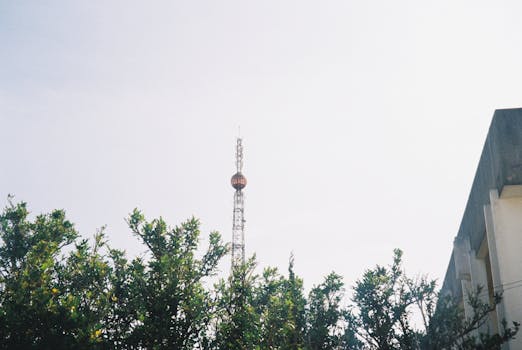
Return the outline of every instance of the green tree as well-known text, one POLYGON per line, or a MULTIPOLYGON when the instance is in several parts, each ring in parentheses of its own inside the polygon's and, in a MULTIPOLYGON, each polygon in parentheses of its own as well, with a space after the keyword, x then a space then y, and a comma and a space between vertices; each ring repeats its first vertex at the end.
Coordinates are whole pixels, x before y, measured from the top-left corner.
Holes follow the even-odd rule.
POLYGON ((243 264, 236 266, 232 268, 231 274, 227 280, 220 280, 216 287, 217 292, 216 303, 218 307, 218 311, 213 331, 216 336, 209 346, 211 349, 227 349, 231 350, 260 349, 260 320, 261 316, 256 308, 255 291, 259 277, 253 272, 256 266, 255 257, 252 257, 243 264))
MULTIPOLYGON (((215 232, 210 234, 209 247, 201 259, 196 258, 196 251, 199 241, 199 221, 192 219, 172 229, 160 218, 147 222, 141 212, 135 209, 128 220, 130 228, 149 249, 151 256, 144 267, 142 262, 138 260, 133 263, 130 276, 129 287, 135 289, 134 294, 126 295, 116 294, 117 298, 123 297, 133 300, 130 310, 138 317, 132 324, 132 333, 129 337, 130 346, 151 349, 192 349, 206 343, 207 330, 214 315, 214 304, 210 292, 204 288, 204 279, 215 274, 218 262, 227 252, 226 246, 222 243, 220 235, 215 232)), ((125 294, 125 285, 120 283, 121 291, 125 294)))
POLYGON ((216 274, 218 261, 228 252, 218 233, 211 233, 207 250, 198 258, 199 222, 193 218, 171 229, 161 218, 147 222, 141 212, 135 209, 128 219, 130 229, 148 249, 149 254, 128 261, 124 253, 108 246, 103 229, 96 233, 92 241, 80 238, 72 223, 66 219, 64 211, 58 210, 30 219, 25 203, 10 203, 0 215, 0 349, 156 349, 257 350, 280 349, 285 350, 376 349, 427 349, 497 349, 516 335, 519 329, 517 321, 510 326, 504 321, 498 334, 490 334, 484 331, 488 316, 502 300, 500 295, 495 296, 493 302, 484 301, 481 287, 465 298, 471 311, 466 314, 458 301, 437 295, 435 282, 424 277, 412 279, 405 274, 402 267, 402 252, 395 249, 393 263, 387 267, 378 266, 368 270, 355 284, 351 305, 344 306, 344 284, 340 275, 332 273, 310 291, 307 301, 303 295, 303 281, 294 273, 294 259, 290 258, 287 278, 273 268, 265 268, 260 276, 255 273, 255 257, 235 268, 227 280, 221 280, 213 289, 206 287, 210 277, 216 274), (421 315, 421 325, 412 323, 413 314, 421 315))
POLYGON ((260 277, 253 272, 256 265, 253 257, 243 265, 235 267, 231 276, 226 282, 222 280, 218 286, 219 296, 220 316, 217 322, 216 340, 213 348, 222 349, 303 349, 305 322, 305 308, 306 300, 303 295, 302 280, 295 275, 293 268, 293 257, 290 261, 288 279, 279 274, 276 268, 265 268, 260 277))
POLYGON ((325 278, 324 282, 312 289, 309 295, 307 313, 307 324, 306 345, 307 349, 313 350, 344 349, 355 346, 359 344, 352 331, 351 316, 348 308, 342 307, 342 302, 344 295, 344 284, 341 276, 332 272, 325 278))
POLYGON ((469 294, 467 300, 471 311, 469 316, 465 316, 463 308, 454 299, 447 297, 440 297, 436 291, 436 282, 425 277, 416 279, 408 278, 402 269, 402 252, 397 249, 394 253, 393 265, 387 267, 377 266, 366 271, 361 279, 356 282, 353 297, 354 306, 351 318, 354 330, 360 340, 363 349, 389 350, 396 349, 500 349, 500 345, 512 339, 518 331, 519 325, 515 321, 512 327, 507 327, 505 322, 500 334, 480 333, 480 328, 488 319, 489 314, 501 300, 501 296, 497 295, 493 304, 481 300, 481 289, 469 294), (422 326, 413 327, 412 316, 417 313, 422 317, 422 326))
POLYGON ((258 285, 255 289, 254 305, 256 313, 260 316, 259 327, 259 346, 263 349, 279 349, 284 342, 284 330, 288 321, 284 296, 284 292, 285 278, 278 273, 276 268, 265 268, 258 285))
POLYGON ((494 299, 492 303, 487 302, 483 300, 483 287, 479 287, 467 295, 467 301, 472 311, 470 315, 466 316, 463 309, 455 299, 448 296, 439 298, 436 309, 430 316, 430 322, 427 328, 427 333, 423 340, 422 348, 429 350, 443 349, 482 350, 500 350, 502 345, 515 337, 519 329, 520 324, 514 321, 510 327, 505 320, 502 320, 499 334, 491 333, 483 331, 483 327, 489 319, 489 315, 496 310, 496 306, 501 302, 502 298, 499 294, 494 295, 494 299))
POLYGON ((412 307, 416 305, 416 296, 406 282, 401 265, 402 252, 395 249, 393 265, 389 268, 379 266, 366 271, 361 279, 355 283, 353 301, 356 307, 356 321, 359 335, 363 340, 367 347, 371 349, 416 349, 419 337, 418 332, 412 327, 410 317, 412 307))
POLYGON ((306 316, 305 312, 306 306, 306 298, 304 297, 303 284, 303 280, 296 275, 294 271, 294 258, 292 255, 289 261, 288 274, 288 278, 285 282, 284 291, 284 304, 286 308, 285 315, 286 323, 284 324, 283 333, 283 345, 280 349, 293 350, 303 349, 304 345, 306 328, 306 316))
POLYGON ((305 310, 306 300, 303 295, 302 281, 295 274, 293 268, 293 257, 291 257, 289 264, 289 276, 286 278, 278 273, 276 268, 265 268, 262 277, 256 290, 256 294, 255 303, 257 312, 260 316, 260 347, 263 349, 302 349, 304 345, 305 319, 305 310))
POLYGON ((63 248, 71 245, 77 240, 78 234, 70 221, 66 220, 64 211, 56 210, 49 214, 37 216, 33 222, 28 219, 29 213, 24 202, 14 205, 11 201, 0 216, 0 348, 95 348, 103 343, 103 318, 109 306, 107 282, 110 267, 98 250, 104 245, 103 233, 96 234, 94 247, 90 248, 85 240, 77 243, 74 249, 70 251, 67 258, 61 253, 63 248))
POLYGON ((108 248, 103 230, 95 235, 93 243, 80 238, 72 223, 66 219, 64 211, 56 210, 31 220, 25 203, 14 204, 10 202, 0 216, 0 348, 15 349, 33 348, 38 349, 108 349, 134 349, 138 348, 157 349, 191 349, 204 346, 208 337, 207 328, 214 317, 214 302, 209 291, 203 287, 204 279, 215 274, 218 262, 227 250, 218 233, 210 233, 209 248, 201 259, 195 258, 199 234, 199 222, 194 219, 170 230, 162 219, 147 222, 139 211, 135 210, 128 220, 131 229, 145 244, 151 253, 148 259, 136 258, 129 262, 123 252, 108 248))

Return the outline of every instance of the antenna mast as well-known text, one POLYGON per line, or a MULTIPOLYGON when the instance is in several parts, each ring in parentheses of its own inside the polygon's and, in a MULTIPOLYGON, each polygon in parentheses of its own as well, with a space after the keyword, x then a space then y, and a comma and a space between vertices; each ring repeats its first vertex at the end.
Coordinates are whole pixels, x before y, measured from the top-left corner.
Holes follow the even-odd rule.
POLYGON ((231 179, 231 184, 235 190, 234 197, 233 222, 232 233, 232 268, 239 266, 245 262, 244 241, 244 226, 245 222, 244 215, 244 202, 243 189, 246 185, 247 181, 245 176, 242 174, 243 162, 243 152, 242 139, 238 136, 236 146, 236 172, 231 179))

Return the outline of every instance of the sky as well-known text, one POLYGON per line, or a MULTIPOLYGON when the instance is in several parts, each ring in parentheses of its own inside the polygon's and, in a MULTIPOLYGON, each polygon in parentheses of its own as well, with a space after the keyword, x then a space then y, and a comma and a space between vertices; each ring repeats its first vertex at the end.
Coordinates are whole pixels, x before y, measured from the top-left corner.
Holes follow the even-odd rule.
MULTIPOLYGON (((84 237, 90 237, 104 224, 111 245, 135 257, 146 251, 126 226, 125 217, 137 206, 150 219, 161 216, 173 227, 194 215, 202 221, 202 246, 210 231, 219 231, 227 242, 231 240, 233 191, 229 181, 235 170, 234 149, 239 127, 244 146, 246 239, 246 255, 256 254, 260 268, 273 265, 286 273, 290 254, 295 255, 295 267, 308 289, 333 270, 342 275, 348 288, 374 264, 391 264, 393 248, 403 249, 406 270, 411 274, 426 274, 439 281, 443 279, 494 109, 522 107, 522 51, 521 1, 366 1, 100 1, 0 1, 0 206, 6 206, 8 193, 27 203, 33 215, 62 207, 84 237)), ((229 273, 229 256, 220 265, 222 277, 229 273)))

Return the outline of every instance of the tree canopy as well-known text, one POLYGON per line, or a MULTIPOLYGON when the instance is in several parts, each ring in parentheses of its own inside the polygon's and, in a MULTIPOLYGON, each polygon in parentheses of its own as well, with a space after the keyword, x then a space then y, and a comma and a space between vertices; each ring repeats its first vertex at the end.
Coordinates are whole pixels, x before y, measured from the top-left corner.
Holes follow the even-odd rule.
POLYGON ((9 203, 0 215, 0 348, 11 349, 228 349, 272 349, 295 350, 345 349, 497 349, 516 335, 519 325, 505 323, 498 334, 480 333, 481 328, 491 311, 502 299, 497 295, 492 304, 482 301, 480 289, 466 298, 474 314, 465 316, 462 307, 454 299, 438 296, 435 282, 425 277, 409 278, 402 267, 402 252, 396 249, 392 265, 369 268, 350 290, 346 289, 342 276, 332 272, 306 294, 302 279, 294 271, 294 258, 290 257, 287 274, 281 274, 277 269, 269 267, 259 270, 254 256, 232 270, 228 278, 221 278, 212 286, 211 282, 218 272, 218 263, 229 251, 218 232, 210 233, 207 248, 200 248, 200 222, 193 218, 171 228, 162 218, 149 220, 138 210, 134 210, 127 220, 130 231, 147 249, 148 255, 129 259, 123 251, 111 248, 103 228, 97 232, 92 240, 83 239, 61 209, 31 219, 26 203, 9 203), (421 315, 420 325, 413 321, 413 315, 421 315))

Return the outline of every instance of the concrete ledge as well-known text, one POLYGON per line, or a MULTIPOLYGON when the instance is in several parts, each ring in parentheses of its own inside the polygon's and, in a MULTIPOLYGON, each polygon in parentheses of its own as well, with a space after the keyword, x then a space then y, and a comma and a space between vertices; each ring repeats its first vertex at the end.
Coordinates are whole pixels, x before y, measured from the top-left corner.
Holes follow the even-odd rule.
MULTIPOLYGON (((482 152, 459 230, 456 239, 468 239, 473 250, 478 252, 485 236, 486 228, 484 214, 484 206, 490 204, 490 190, 496 189, 500 194, 505 186, 522 184, 522 108, 515 109, 503 109, 495 111, 482 152)), ((447 270, 442 289, 449 292, 455 290, 456 279, 454 261, 452 256, 447 270)), ((507 188, 506 195, 510 192, 507 188)))

